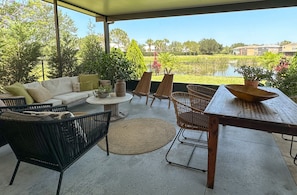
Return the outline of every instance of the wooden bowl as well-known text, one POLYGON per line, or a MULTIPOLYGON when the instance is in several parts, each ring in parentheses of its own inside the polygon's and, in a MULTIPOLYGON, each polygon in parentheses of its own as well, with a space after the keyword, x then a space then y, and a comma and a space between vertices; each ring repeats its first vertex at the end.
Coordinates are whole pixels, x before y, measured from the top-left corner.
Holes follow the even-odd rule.
POLYGON ((239 85, 233 84, 235 85, 225 85, 225 86, 233 95, 242 100, 244 100, 250 102, 257 102, 274 98, 278 96, 278 94, 253 87, 243 85, 239 85))

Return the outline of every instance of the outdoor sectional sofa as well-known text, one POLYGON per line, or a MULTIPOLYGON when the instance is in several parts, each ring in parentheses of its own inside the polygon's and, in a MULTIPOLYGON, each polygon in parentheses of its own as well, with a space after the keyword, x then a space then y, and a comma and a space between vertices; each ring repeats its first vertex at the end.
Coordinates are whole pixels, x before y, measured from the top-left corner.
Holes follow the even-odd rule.
POLYGON ((3 95, 6 96, 24 96, 27 104, 40 103, 50 103, 54 106, 61 105, 66 105, 69 107, 85 102, 85 99, 93 95, 93 90, 98 89, 98 85, 99 79, 98 75, 94 74, 85 74, 77 76, 69 77, 62 77, 43 81, 39 82, 38 81, 24 84, 18 83, 8 86, 4 87, 8 94, 3 95))

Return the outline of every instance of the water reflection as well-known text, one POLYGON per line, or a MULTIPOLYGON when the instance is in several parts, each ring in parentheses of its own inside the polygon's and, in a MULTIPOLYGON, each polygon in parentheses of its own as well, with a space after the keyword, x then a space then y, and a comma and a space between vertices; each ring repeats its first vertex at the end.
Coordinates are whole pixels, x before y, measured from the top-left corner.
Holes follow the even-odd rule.
POLYGON ((227 69, 223 70, 224 71, 220 70, 216 71, 213 75, 213 76, 217 76, 232 77, 239 77, 243 76, 238 73, 233 71, 237 68, 231 64, 228 64, 227 69))

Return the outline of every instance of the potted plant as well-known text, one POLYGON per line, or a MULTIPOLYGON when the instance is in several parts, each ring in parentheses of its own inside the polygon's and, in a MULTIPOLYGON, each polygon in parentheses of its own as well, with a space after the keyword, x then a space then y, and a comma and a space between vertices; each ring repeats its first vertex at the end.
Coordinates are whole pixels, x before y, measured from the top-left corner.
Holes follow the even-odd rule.
POLYGON ((257 87, 260 81, 264 79, 266 80, 270 80, 272 78, 273 72, 265 69, 261 67, 256 67, 243 65, 238 68, 235 69, 235 72, 239 72, 238 73, 243 75, 244 80, 244 84, 247 85, 255 87, 257 87))
POLYGON ((112 90, 112 89, 111 85, 106 85, 104 86, 102 85, 97 88, 99 89, 94 91, 94 95, 97 97, 104 98, 106 98, 112 90))
POLYGON ((116 49, 113 49, 110 54, 106 54, 104 61, 102 64, 104 66, 103 71, 99 74, 102 75, 102 78, 110 80, 113 87, 114 86, 115 88, 116 96, 120 97, 126 95, 126 85, 125 81, 131 80, 133 76, 133 72, 134 64, 128 60, 120 50, 116 49))

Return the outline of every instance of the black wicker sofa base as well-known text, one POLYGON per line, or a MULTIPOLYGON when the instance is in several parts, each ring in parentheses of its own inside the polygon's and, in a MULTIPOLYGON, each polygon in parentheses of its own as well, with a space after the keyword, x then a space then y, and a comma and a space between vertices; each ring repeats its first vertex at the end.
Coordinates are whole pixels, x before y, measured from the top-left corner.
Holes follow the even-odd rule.
POLYGON ((60 172, 60 175, 56 194, 59 194, 64 171, 94 146, 102 139, 105 138, 106 140, 107 155, 109 155, 107 134, 109 126, 111 112, 109 111, 62 119, 54 119, 50 116, 34 116, 17 112, 7 111, 9 112, 3 112, 0 116, 0 131, 12 149, 17 159, 17 163, 9 184, 12 185, 18 169, 20 162, 24 162, 39 166, 60 172))

